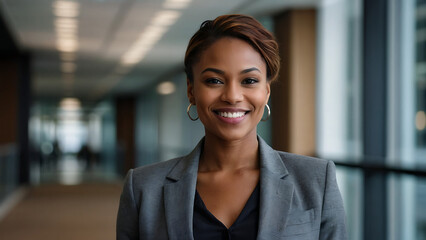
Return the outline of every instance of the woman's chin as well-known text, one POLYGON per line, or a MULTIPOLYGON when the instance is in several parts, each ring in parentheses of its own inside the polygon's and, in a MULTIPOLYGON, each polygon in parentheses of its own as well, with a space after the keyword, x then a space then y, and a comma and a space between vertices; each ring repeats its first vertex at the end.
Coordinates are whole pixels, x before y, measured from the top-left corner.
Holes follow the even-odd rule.
POLYGON ((210 132, 211 133, 206 132, 206 137, 210 137, 209 136, 220 139, 227 142, 239 141, 252 137, 257 137, 256 130, 248 131, 242 131, 238 129, 232 129, 230 130, 222 131, 218 133, 214 133, 210 132))

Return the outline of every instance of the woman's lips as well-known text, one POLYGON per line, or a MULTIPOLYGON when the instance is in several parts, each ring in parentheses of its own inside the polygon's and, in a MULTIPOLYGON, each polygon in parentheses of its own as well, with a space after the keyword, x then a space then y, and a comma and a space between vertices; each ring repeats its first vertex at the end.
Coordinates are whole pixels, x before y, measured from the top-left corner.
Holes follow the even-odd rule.
POLYGON ((221 109, 219 110, 215 110, 214 112, 219 119, 227 123, 236 124, 242 121, 245 117, 250 111, 248 111, 240 109, 221 109))
POLYGON ((239 118, 245 115, 245 112, 241 112, 243 111, 239 112, 218 112, 218 115, 222 116, 220 117, 231 118, 239 118))

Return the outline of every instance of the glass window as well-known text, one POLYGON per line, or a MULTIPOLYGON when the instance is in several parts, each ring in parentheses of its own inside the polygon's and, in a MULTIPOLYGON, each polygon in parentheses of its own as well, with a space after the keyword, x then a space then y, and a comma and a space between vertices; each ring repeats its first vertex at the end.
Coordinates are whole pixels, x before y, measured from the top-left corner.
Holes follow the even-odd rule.
MULTIPOLYGON (((426 118, 425 114, 426 102, 426 0, 392 0, 389 5, 389 63, 388 121, 388 164, 394 167, 398 167, 421 170, 426 170, 426 118)), ((389 218, 388 227, 389 231, 388 235, 390 239, 424 239, 426 235, 426 211, 418 211, 426 205, 424 201, 426 192, 425 179, 407 175, 390 175, 388 181, 388 209, 389 218)))
POLYGON ((415 21, 415 68, 416 90, 416 147, 418 150, 418 154, 417 162, 423 166, 426 166, 426 157, 426 0, 417 0, 416 6, 415 21))

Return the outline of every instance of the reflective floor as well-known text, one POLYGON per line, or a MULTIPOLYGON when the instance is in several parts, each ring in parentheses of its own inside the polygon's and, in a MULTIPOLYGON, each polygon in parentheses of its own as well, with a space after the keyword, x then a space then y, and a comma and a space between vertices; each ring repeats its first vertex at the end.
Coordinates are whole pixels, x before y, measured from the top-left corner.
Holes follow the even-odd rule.
POLYGON ((119 199, 121 188, 118 184, 83 184, 70 186, 54 184, 50 185, 45 184, 41 186, 29 189, 26 195, 6 216, 0 223, 0 239, 15 240, 30 239, 35 240, 39 239, 48 240, 60 239, 65 240, 70 239, 115 239, 115 219, 118 207, 119 199))
POLYGON ((73 155, 64 155, 59 159, 54 161, 44 162, 41 166, 37 164, 33 164, 31 167, 31 181, 34 185, 49 183, 55 183, 67 185, 73 185, 90 182, 116 182, 120 179, 116 174, 106 171, 100 166, 94 163, 79 159, 78 159, 73 155))
POLYGON ((115 222, 121 190, 121 183, 115 175, 106 173, 99 166, 93 165, 88 166, 87 162, 79 160, 71 156, 65 156, 60 159, 41 166, 33 165, 31 169, 31 175, 33 186, 25 188, 25 190, 20 189, 20 196, 9 201, 10 207, 0 219, 0 239, 15 240, 30 239, 34 240, 41 239, 45 240, 88 239, 115 239, 115 222))

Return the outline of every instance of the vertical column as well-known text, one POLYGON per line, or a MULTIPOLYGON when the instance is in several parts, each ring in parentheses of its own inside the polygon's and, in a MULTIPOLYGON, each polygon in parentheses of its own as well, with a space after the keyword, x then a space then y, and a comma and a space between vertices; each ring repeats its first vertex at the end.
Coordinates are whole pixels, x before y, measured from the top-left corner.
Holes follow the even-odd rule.
POLYGON ((18 139, 18 133, 17 135, 18 125, 18 76, 17 74, 19 66, 17 59, 14 57, 8 57, 0 60, 0 79, 0 124, 1 128, 0 141, 0 145, 3 145, 13 143, 17 143, 18 139))
POLYGON ((275 34, 280 48, 281 64, 281 68, 278 80, 272 86, 271 104, 272 130, 272 146, 277 149, 305 155, 314 155, 315 151, 315 104, 316 52, 316 11, 312 9, 306 10, 290 10, 278 15, 274 18, 275 30, 275 34))
MULTIPOLYGON (((386 144, 387 140, 386 131, 387 123, 386 125, 387 106, 386 102, 387 94, 387 22, 387 12, 388 8, 386 0, 376 0, 374 1, 364 0, 364 21, 363 26, 364 30, 363 39, 363 100, 363 149, 366 162, 380 164, 378 165, 386 164, 386 144)), ((387 239, 387 193, 386 174, 381 172, 374 172, 366 171, 364 175, 364 239, 387 239)))
POLYGON ((116 133, 118 149, 118 155, 119 159, 117 159, 118 163, 118 173, 124 174, 131 168, 135 167, 135 99, 132 97, 121 97, 116 99, 116 133))
POLYGON ((31 86, 31 57, 28 53, 26 54, 21 54, 19 64, 19 100, 18 121, 19 127, 18 131, 19 145, 20 154, 19 157, 20 161, 19 174, 20 183, 29 183, 30 179, 30 163, 29 128, 30 110, 32 101, 31 86))
POLYGON ((0 145, 14 144, 18 150, 17 154, 19 165, 19 183, 29 183, 29 138, 28 125, 31 99, 30 86, 30 68, 29 63, 30 59, 28 55, 15 55, 13 56, 2 56, 0 60, 0 84, 0 124, 1 128, 0 141, 0 145))
POLYGON ((14 165, 18 169, 13 169, 19 177, 15 180, 22 184, 29 183, 29 139, 28 126, 31 98, 31 86, 30 55, 21 53, 16 44, 11 33, 2 16, 0 15, 0 97, 0 125, 1 129, 0 136, 0 145, 7 145, 11 144, 16 146, 17 151, 16 156, 19 163, 14 165))

